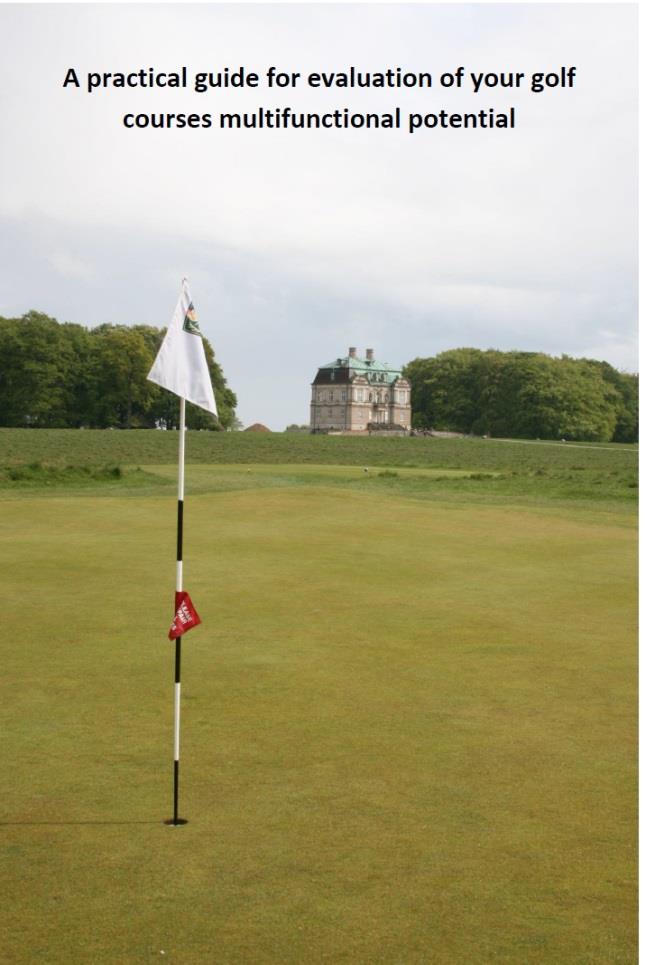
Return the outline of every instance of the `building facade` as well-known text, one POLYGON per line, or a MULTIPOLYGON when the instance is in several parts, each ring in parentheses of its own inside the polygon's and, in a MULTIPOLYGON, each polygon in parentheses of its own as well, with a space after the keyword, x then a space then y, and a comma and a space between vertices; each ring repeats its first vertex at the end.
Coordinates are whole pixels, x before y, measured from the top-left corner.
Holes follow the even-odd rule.
POLYGON ((367 349, 365 359, 358 358, 355 347, 350 347, 348 355, 319 368, 312 386, 310 424, 310 432, 327 432, 331 431, 362 432, 373 430, 390 430, 409 431, 411 424, 410 382, 402 377, 401 370, 390 364, 375 360, 373 349, 367 349))

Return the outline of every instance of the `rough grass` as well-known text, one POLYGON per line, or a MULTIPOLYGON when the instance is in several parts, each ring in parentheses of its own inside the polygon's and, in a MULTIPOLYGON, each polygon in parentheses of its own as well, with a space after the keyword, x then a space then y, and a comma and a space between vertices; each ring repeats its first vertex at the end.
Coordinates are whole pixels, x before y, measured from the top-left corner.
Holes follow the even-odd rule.
MULTIPOLYGON (((593 445, 568 443, 465 439, 316 436, 293 433, 221 433, 198 431, 188 433, 191 462, 211 464, 297 464, 440 468, 494 471, 586 470, 593 467, 612 471, 636 467, 637 446, 606 444, 593 445)), ((71 463, 136 465, 175 464, 177 460, 177 433, 149 430, 28 430, 0 428, 0 463, 41 461, 71 463)))
POLYGON ((127 479, 129 487, 144 482, 151 482, 150 474, 144 479, 141 469, 125 469, 118 465, 99 466, 90 464, 50 464, 37 460, 30 463, 12 463, 8 465, 0 466, 0 487, 8 490, 37 489, 56 487, 66 488, 84 486, 95 488, 96 484, 107 483, 119 483, 127 479))
MULTIPOLYGON (((563 505, 567 510, 584 507, 635 512, 637 501, 637 448, 628 446, 601 446, 471 439, 332 437, 300 435, 193 432, 188 434, 187 460, 197 468, 191 479, 199 492, 283 486, 334 486, 428 500, 463 500, 501 505, 563 505)), ((177 433, 149 431, 7 430, 0 430, 0 489, 32 488, 35 481, 27 478, 30 464, 45 464, 50 484, 63 482, 66 471, 69 485, 84 483, 90 473, 106 473, 105 466, 122 467, 121 491, 154 491, 173 480, 177 457, 177 433)))
MULTIPOLYGON (((6 775, 1 814, 5 889, 2 956, 9 962, 135 962, 161 958, 182 963, 387 962, 631 963, 635 961, 635 531, 620 499, 529 498, 518 508, 477 494, 514 479, 509 472, 473 462, 464 469, 342 466, 188 466, 185 579, 204 622, 183 643, 182 812, 190 824, 175 830, 160 823, 171 811, 173 646, 166 640, 174 579, 174 468, 134 458, 146 468, 140 490, 125 475, 116 485, 4 489, 0 495, 0 545, 12 626, 4 638, 1 714, 6 775)), ((520 475, 526 485, 549 486, 552 464, 545 475, 520 475)), ((603 462, 577 472, 599 474, 610 487, 603 462)), ((65 455, 66 463, 82 464, 79 452, 65 455)))

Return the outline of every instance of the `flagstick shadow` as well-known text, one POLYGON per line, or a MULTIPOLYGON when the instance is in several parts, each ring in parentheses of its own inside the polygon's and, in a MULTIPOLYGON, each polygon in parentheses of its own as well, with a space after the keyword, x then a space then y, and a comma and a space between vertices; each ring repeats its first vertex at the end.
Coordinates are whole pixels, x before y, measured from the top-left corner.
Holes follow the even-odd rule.
POLYGON ((57 821, 0 821, 0 827, 39 826, 103 826, 144 825, 164 824, 162 820, 158 821, 152 820, 133 820, 129 821, 109 820, 89 820, 67 821, 57 821))

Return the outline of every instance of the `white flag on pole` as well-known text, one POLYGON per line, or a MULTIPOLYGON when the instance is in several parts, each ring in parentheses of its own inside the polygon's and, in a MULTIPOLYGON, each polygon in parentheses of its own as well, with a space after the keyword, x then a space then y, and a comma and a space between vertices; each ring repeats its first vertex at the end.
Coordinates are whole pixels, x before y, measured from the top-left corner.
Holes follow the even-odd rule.
POLYGON ((186 279, 183 279, 181 293, 174 314, 154 363, 147 377, 151 381, 217 416, 217 410, 201 334, 186 279))

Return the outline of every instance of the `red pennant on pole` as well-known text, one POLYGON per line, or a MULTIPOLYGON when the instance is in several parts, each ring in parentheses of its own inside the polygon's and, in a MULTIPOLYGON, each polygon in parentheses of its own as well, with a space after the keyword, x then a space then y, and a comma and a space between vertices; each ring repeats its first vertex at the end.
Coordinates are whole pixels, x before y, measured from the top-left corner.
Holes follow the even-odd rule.
POLYGON ((176 611, 175 616, 168 634, 169 639, 173 640, 179 637, 192 628, 200 624, 201 620, 187 591, 180 591, 175 593, 175 605, 176 611))

